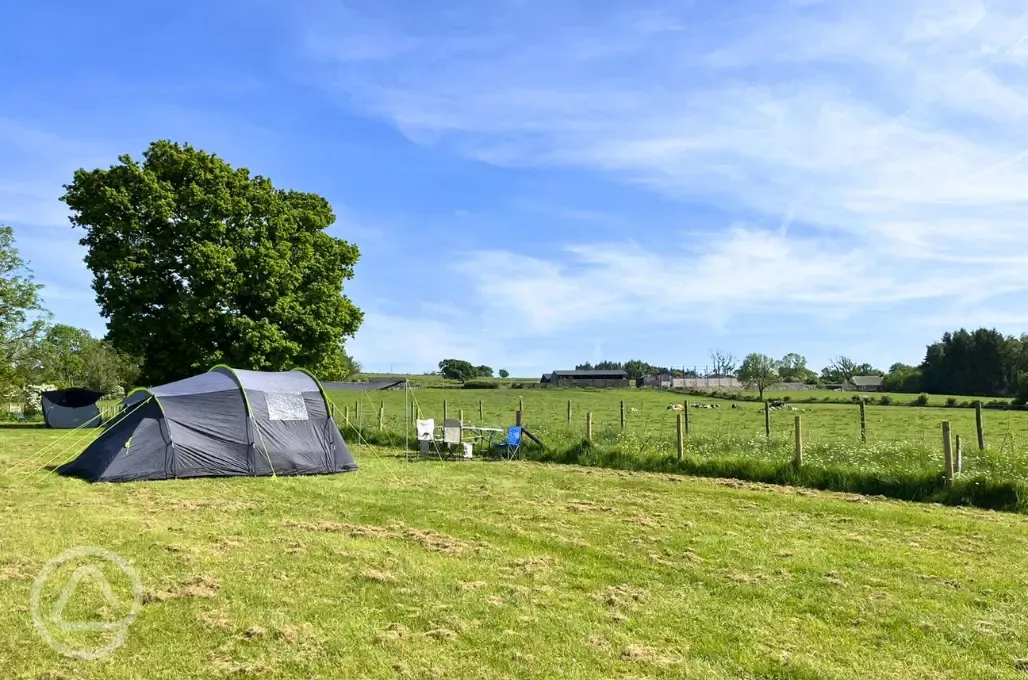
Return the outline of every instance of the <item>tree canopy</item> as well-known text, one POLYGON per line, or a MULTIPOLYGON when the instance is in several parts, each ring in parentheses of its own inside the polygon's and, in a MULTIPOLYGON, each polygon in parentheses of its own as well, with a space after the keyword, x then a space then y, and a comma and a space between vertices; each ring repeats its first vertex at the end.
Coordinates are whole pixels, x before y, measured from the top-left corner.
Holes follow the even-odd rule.
POLYGON ((576 365, 575 370, 609 370, 613 371, 622 370, 628 374, 629 379, 637 379, 647 375, 670 374, 677 376, 684 375, 682 370, 653 365, 643 360, 634 359, 626 362, 602 361, 595 364, 588 362, 576 365))
POLYGON ((757 389, 759 393, 759 398, 763 400, 764 391, 770 386, 780 381, 778 362, 769 356, 757 353, 752 353, 746 356, 738 370, 737 377, 741 382, 757 389))
POLYGON ((1022 373, 1028 369, 1028 337, 1006 337, 994 329, 981 328, 972 332, 962 329, 944 334, 940 341, 928 346, 921 367, 921 389, 935 393, 981 396, 1012 396, 1017 393, 1022 373))
POLYGON ((710 351, 709 356, 711 363, 709 375, 715 377, 731 376, 736 374, 737 367, 736 358, 731 352, 727 352, 718 349, 710 351))
POLYGON ((469 361, 454 359, 443 359, 438 365, 440 373, 443 377, 452 380, 456 380, 462 383, 477 377, 476 369, 469 361))
POLYGON ((360 253, 355 245, 325 233, 336 219, 327 200, 317 194, 276 189, 269 179, 232 166, 214 154, 168 141, 156 141, 146 149, 141 164, 125 154, 109 169, 77 170, 62 199, 72 211, 72 224, 86 232, 80 243, 88 248, 87 260, 102 315, 108 319, 108 340, 121 352, 141 357, 141 380, 149 384, 179 379, 222 363, 257 370, 280 370, 298 366, 326 376, 344 372, 344 339, 355 334, 363 314, 343 293, 343 282, 351 278, 360 253))
POLYGON ((30 352, 33 358, 32 381, 41 384, 50 384, 60 387, 84 387, 106 393, 116 392, 118 388, 127 389, 132 386, 138 374, 138 361, 116 350, 106 341, 94 338, 88 331, 61 324, 49 327, 30 352))
POLYGON ((802 355, 795 353, 787 353, 778 363, 778 372, 782 380, 786 382, 804 382, 811 381, 816 378, 816 374, 807 367, 807 359, 802 355))
POLYGON ((47 316, 40 297, 41 285, 35 283, 32 274, 16 248, 12 227, 0 225, 0 386, 5 392, 24 383, 26 370, 31 367, 29 356, 32 347, 44 330, 47 316))
POLYGON ((883 373, 867 363, 858 364, 846 356, 840 356, 834 360, 826 367, 822 370, 821 377, 823 382, 831 384, 843 384, 850 380, 853 376, 879 375, 883 373))

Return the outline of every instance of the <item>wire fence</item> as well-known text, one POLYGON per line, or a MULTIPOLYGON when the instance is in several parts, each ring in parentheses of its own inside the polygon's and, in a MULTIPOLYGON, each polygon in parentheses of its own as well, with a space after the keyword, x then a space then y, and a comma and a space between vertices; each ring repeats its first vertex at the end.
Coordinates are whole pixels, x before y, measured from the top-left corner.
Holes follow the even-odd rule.
POLYGON ((668 403, 667 394, 645 394, 633 400, 620 400, 600 391, 568 399, 532 392, 529 397, 498 393, 467 393, 457 390, 422 391, 407 408, 393 395, 330 393, 338 423, 365 433, 381 432, 413 436, 415 419, 432 417, 439 425, 446 418, 458 418, 463 424, 502 427, 516 423, 516 412, 521 411, 524 424, 552 450, 567 450, 587 441, 591 446, 615 449, 627 455, 656 456, 694 455, 703 457, 738 456, 767 461, 789 461, 795 456, 796 416, 801 417, 805 464, 901 474, 944 470, 943 422, 948 423, 952 448, 956 451, 958 439, 963 472, 997 478, 1028 479, 1028 412, 996 412, 983 415, 981 410, 938 407, 874 406, 863 404, 786 404, 774 408, 757 402, 731 403, 689 398, 668 403), (679 446, 679 416, 682 420, 682 442, 679 446))

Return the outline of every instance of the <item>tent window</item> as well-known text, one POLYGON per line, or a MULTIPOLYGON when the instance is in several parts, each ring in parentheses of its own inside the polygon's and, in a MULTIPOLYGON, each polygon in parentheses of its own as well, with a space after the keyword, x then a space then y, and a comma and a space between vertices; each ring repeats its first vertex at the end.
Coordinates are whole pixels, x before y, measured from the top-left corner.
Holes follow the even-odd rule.
POLYGON ((309 419, 304 396, 300 393, 266 393, 266 397, 269 419, 283 421, 305 421, 309 419))

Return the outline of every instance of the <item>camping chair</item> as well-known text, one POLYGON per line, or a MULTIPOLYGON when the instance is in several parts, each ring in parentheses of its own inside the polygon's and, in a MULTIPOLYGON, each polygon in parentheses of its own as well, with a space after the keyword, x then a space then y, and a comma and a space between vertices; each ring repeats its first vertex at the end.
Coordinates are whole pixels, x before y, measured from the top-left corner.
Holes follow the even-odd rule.
POLYGON ((416 421, 416 436, 418 443, 419 453, 426 454, 430 452, 433 442, 437 441, 435 438, 435 432, 436 428, 434 419, 420 419, 416 421))
POLYGON ((518 458, 520 454, 520 448, 522 440, 522 426, 515 425, 508 427, 504 441, 494 445, 499 450, 500 456, 503 460, 512 460, 518 458))
POLYGON ((443 437, 442 441, 446 449, 450 451, 456 448, 462 448, 462 429, 460 419, 445 419, 443 425, 443 437))

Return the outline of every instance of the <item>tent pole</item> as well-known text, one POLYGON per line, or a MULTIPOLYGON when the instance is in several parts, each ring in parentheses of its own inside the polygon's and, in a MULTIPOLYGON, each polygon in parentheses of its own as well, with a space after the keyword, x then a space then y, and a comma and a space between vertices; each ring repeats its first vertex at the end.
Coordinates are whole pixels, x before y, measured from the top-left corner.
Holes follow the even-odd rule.
POLYGON ((409 440, 410 418, 409 393, 409 383, 407 378, 405 377, 404 384, 405 382, 405 458, 405 462, 409 462, 409 440))

